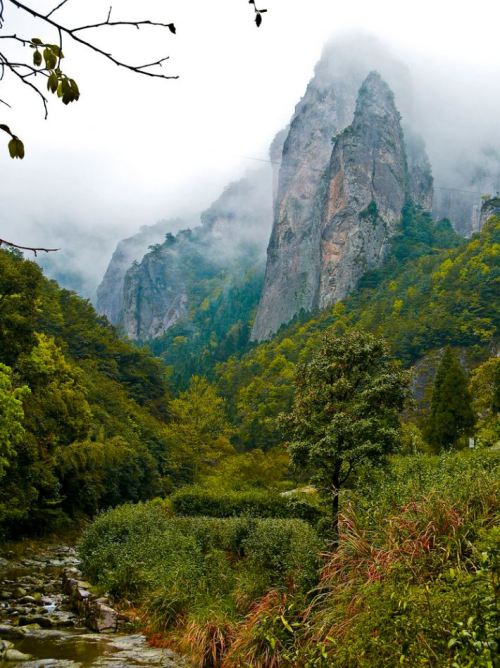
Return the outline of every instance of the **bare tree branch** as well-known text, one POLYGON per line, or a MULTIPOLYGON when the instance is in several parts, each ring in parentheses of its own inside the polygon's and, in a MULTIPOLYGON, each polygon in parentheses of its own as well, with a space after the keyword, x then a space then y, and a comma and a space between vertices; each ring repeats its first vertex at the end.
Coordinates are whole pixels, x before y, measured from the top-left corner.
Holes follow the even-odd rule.
POLYGON ((0 52, 0 61, 3 67, 9 70, 25 85, 32 89, 41 100, 44 108, 45 120, 48 116, 48 100, 44 94, 31 82, 26 79, 26 77, 19 73, 16 69, 20 66, 29 67, 28 65, 22 64, 13 64, 8 60, 4 54, 0 52))
POLYGON ((168 28, 171 32, 175 34, 175 26, 172 22, 168 24, 160 22, 156 22, 148 20, 136 21, 113 21, 106 20, 98 23, 86 25, 71 29, 72 33, 84 30, 93 29, 108 26, 132 26, 138 29, 142 26, 151 26, 168 28))
MULTIPOLYGON (((57 30, 60 34, 64 33, 76 42, 97 53, 118 66, 142 75, 154 78, 169 79, 178 79, 178 75, 166 75, 162 73, 147 70, 144 65, 133 65, 120 60, 108 52, 89 41, 81 37, 77 34, 78 30, 95 28, 107 25, 132 25, 138 28, 142 25, 156 25, 167 28, 170 32, 175 33, 175 25, 171 23, 166 24, 143 21, 137 22, 104 22, 92 25, 74 28, 70 28, 59 23, 53 19, 48 15, 42 13, 17 0, 8 0, 16 7, 24 11, 34 17, 43 21, 57 30)), ((163 62, 166 58, 157 60, 153 65, 163 62)))
POLYGON ((39 252, 43 252, 47 253, 59 251, 61 249, 55 248, 33 247, 19 245, 15 243, 2 239, 0 239, 0 247, 3 245, 13 248, 21 250, 25 250, 34 253, 35 258, 39 252))
POLYGON ((64 5, 69 1, 67 0, 62 0, 59 4, 50 11, 46 16, 49 17, 62 7, 64 5))

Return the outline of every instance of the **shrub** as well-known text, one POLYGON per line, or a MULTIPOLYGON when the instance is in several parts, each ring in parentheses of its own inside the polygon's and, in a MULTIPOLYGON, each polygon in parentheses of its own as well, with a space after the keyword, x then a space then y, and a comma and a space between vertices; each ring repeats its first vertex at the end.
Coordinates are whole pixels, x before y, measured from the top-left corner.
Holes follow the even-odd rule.
MULTIPOLYGON (((438 457, 422 456, 395 458, 386 473, 358 480, 358 489, 350 491, 346 514, 342 515, 340 547, 326 558, 320 580, 309 601, 300 593, 271 591, 256 603, 246 618, 235 627, 233 642, 223 662, 224 668, 262 667, 387 668, 426 666, 449 668, 493 668, 498 651, 498 606, 497 602, 499 554, 498 505, 500 453, 476 451, 438 457)), ((262 553, 267 549, 263 540, 262 553)))
POLYGON ((299 520, 268 519, 256 523, 254 530, 250 532, 244 543, 243 547, 249 568, 258 572, 267 573, 267 587, 276 587, 285 581, 294 588, 302 590, 313 585, 319 565, 320 542, 314 530, 299 520))
POLYGON ((222 492, 195 486, 190 486, 182 488, 170 497, 172 508, 177 514, 189 516, 201 515, 213 517, 226 517, 243 516, 267 518, 273 517, 280 518, 297 518, 313 523, 321 517, 321 511, 312 504, 273 492, 260 490, 253 490, 238 492, 222 492))
POLYGON ((117 597, 128 597, 139 600, 146 592, 167 584, 175 589, 201 577, 201 552, 194 538, 178 532, 171 525, 160 507, 155 504, 124 505, 99 516, 85 532, 79 547, 79 552, 82 562, 82 570, 101 588, 110 592, 117 597))
POLYGON ((310 525, 301 520, 248 518, 168 517, 160 504, 152 502, 146 504, 126 505, 102 514, 85 532, 79 548, 83 572, 98 585, 118 597, 127 597, 139 604, 148 599, 148 609, 158 628, 168 628, 182 615, 218 601, 225 608, 248 610, 251 596, 262 596, 269 587, 300 589, 312 585, 318 572, 319 539, 310 525))

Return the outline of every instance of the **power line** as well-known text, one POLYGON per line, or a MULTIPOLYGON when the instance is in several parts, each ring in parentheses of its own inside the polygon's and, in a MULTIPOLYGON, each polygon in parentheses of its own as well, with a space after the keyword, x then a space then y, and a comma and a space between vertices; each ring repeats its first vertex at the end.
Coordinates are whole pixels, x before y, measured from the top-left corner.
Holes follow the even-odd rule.
MULTIPOLYGON (((454 188, 450 187, 434 185, 434 190, 440 190, 454 192, 462 192, 460 193, 475 195, 480 197, 483 193, 479 191, 475 191, 458 188, 454 188)), ((273 165, 281 166, 282 162, 280 161, 271 161, 273 160, 246 156, 239 156, 242 158, 248 160, 256 161, 266 163, 273 165)), ((323 172, 324 170, 316 168, 310 168, 314 171, 323 172)))

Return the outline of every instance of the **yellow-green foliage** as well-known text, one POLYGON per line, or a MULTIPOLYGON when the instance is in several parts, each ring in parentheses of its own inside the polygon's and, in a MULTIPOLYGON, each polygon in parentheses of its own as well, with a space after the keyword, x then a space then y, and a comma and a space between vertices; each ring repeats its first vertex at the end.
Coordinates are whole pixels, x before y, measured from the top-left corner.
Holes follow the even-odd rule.
POLYGON ((225 412, 225 402, 217 393, 215 388, 203 377, 193 376, 188 389, 169 403, 169 423, 165 431, 170 450, 175 453, 175 464, 179 477, 188 482, 198 482, 202 476, 208 474, 227 457, 235 454, 230 438, 233 432, 225 412))
MULTIPOLYGON (((411 364, 427 351, 448 345, 459 346, 487 346, 498 337, 500 306, 500 265, 498 261, 500 242, 500 217, 490 219, 479 235, 450 249, 435 239, 431 245, 418 242, 423 214, 407 214, 406 225, 417 228, 410 235, 395 239, 393 253, 382 268, 365 276, 356 292, 344 302, 311 317, 303 315, 268 342, 262 343, 238 359, 233 357, 218 367, 218 385, 227 399, 230 416, 238 426, 237 442, 244 447, 256 446, 266 450, 280 442, 282 436, 277 429, 275 417, 281 412, 289 410, 293 393, 292 379, 297 364, 308 360, 318 345, 321 334, 327 327, 333 327, 340 334, 354 327, 364 329, 386 339, 397 357, 407 364, 411 364)), ((440 240, 439 224, 432 226, 429 221, 421 228, 440 240)))
POLYGON ((473 400, 473 408, 477 418, 476 433, 479 444, 488 446, 497 445, 500 441, 500 358, 493 356, 473 371, 470 381, 470 390, 473 400))
POLYGON ((66 517, 95 512, 103 507, 128 500, 135 501, 152 497, 174 484, 172 458, 165 432, 167 393, 164 370, 158 361, 121 340, 107 321, 97 315, 90 304, 44 278, 38 266, 14 253, 0 250, 0 409, 2 413, 0 497, 0 533, 20 533, 31 530, 42 531, 52 528, 66 517))
POLYGON ((5 473, 5 468, 7 468, 10 460, 15 452, 15 447, 20 441, 24 433, 23 421, 24 417, 23 404, 23 398, 29 393, 29 389, 25 386, 14 388, 12 381, 12 370, 4 364, 0 364, 0 479, 5 473))

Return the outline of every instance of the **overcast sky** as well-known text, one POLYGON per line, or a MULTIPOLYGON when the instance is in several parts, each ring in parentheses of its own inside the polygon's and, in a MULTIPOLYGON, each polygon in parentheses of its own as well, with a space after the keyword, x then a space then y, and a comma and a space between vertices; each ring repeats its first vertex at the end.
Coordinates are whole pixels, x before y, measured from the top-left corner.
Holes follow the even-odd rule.
MULTIPOLYGON (((0 144, 0 236, 24 243, 41 243, 60 237, 68 245, 68 231, 74 229, 77 242, 92 252, 80 254, 81 261, 92 264, 92 273, 100 274, 116 242, 145 224, 207 206, 227 182, 254 165, 248 158, 264 158, 274 133, 286 124, 307 83, 326 40, 334 34, 351 29, 366 31, 384 40, 396 54, 420 62, 420 78, 440 68, 443 80, 452 83, 467 71, 473 84, 477 72, 482 87, 490 80, 492 90, 499 91, 500 53, 498 46, 499 0, 477 0, 465 3, 448 0, 348 0, 257 0, 268 12, 260 29, 256 28, 248 0, 144 0, 113 0, 113 19, 153 18, 177 24, 177 36, 161 29, 109 31, 100 32, 102 43, 111 42, 116 54, 136 64, 170 54, 165 72, 181 75, 178 81, 151 80, 121 70, 67 41, 63 68, 78 81, 82 93, 80 101, 66 108, 54 98, 45 122, 39 100, 5 80, 0 83, 1 97, 12 103, 12 110, 0 107, 0 121, 8 124, 24 139, 27 153, 24 161, 12 161, 0 144)), ((102 0, 72 0, 56 16, 70 24, 105 19, 109 3, 102 0)), ((51 38, 42 24, 28 20, 7 1, 4 32, 51 38)), ((465 116, 478 104, 477 91, 473 90, 465 116)), ((38 8, 55 6, 55 2, 25 0, 38 8)), ((489 98, 489 113, 495 101, 489 98)))

